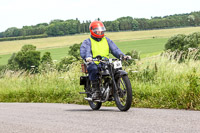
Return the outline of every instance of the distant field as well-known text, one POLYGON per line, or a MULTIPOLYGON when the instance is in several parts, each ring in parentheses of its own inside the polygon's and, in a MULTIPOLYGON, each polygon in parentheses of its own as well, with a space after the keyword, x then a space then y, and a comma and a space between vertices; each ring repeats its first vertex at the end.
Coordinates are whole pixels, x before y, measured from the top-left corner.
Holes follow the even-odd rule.
MULTIPOLYGON (((132 41, 116 42, 117 46, 125 53, 134 49, 141 53, 142 58, 143 57, 150 56, 154 54, 156 54, 160 52, 164 49, 164 44, 166 43, 167 39, 168 38, 154 38, 156 39, 152 39, 138 40, 132 41)), ((51 53, 53 60, 59 60, 64 57, 67 56, 69 48, 69 46, 67 46, 60 48, 56 48, 50 49, 40 50, 42 54, 47 51, 51 53)), ((0 57, 0 65, 2 65, 7 64, 7 60, 10 58, 11 54, 6 54, 8 55, 0 55, 1 59, 0 57)))
POLYGON ((10 59, 11 54, 6 54, 8 55, 0 55, 0 65, 4 65, 7 64, 9 57, 10 59))
MULTIPOLYGON (((10 41, 0 42, 0 55, 13 53, 14 52, 19 51, 22 46, 26 44, 30 44, 35 45, 38 49, 42 49, 51 48, 68 46, 73 44, 82 42, 84 40, 89 37, 89 34, 83 34, 81 35, 66 36, 60 37, 54 37, 35 39, 24 40, 10 41)), ((127 41, 140 40, 156 38, 167 38, 172 36, 173 35, 182 33, 183 34, 191 34, 189 33, 200 31, 200 27, 191 27, 187 28, 183 28, 169 29, 155 30, 139 31, 119 32, 108 32, 107 31, 106 36, 110 38, 115 42, 122 42, 127 41)))
MULTIPOLYGON (((140 52, 142 57, 150 56, 156 54, 160 52, 164 49, 164 45, 169 37, 170 37, 177 34, 189 34, 195 32, 200 31, 200 27, 189 27, 187 28, 166 29, 158 30, 137 31, 119 32, 110 32, 106 33, 106 36, 113 40, 124 53, 125 53, 133 49, 134 49, 140 52)), ((43 53, 47 51, 51 52, 53 60, 59 60, 64 57, 67 56, 69 46, 81 42, 89 37, 89 34, 83 34, 81 35, 66 36, 60 37, 54 37, 35 39, 24 40, 10 41, 0 42, 0 65, 6 64, 12 53, 15 52, 19 51, 23 45, 27 44, 31 44, 36 46, 38 50, 39 50, 43 53)))
POLYGON ((140 40, 132 41, 118 42, 116 43, 119 48, 125 53, 134 49, 135 50, 136 50, 140 53, 142 57, 144 57, 159 53, 164 50, 164 46, 168 39, 166 38, 157 38, 155 39, 150 39, 140 40))

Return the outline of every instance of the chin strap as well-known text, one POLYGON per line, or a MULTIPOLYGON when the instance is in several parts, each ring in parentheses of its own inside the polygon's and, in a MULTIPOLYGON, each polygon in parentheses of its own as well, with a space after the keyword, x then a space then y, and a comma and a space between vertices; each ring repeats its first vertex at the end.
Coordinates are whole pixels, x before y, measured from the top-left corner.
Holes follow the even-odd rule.
POLYGON ((95 40, 95 41, 99 41, 98 42, 102 40, 102 38, 98 38, 94 37, 91 35, 91 38, 95 40))

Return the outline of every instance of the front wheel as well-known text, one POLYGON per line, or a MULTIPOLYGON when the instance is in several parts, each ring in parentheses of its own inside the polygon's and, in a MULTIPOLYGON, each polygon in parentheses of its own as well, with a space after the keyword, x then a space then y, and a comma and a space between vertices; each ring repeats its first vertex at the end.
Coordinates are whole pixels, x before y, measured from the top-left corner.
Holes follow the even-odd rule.
POLYGON ((129 110, 130 106, 131 108, 132 98, 132 89, 130 81, 127 75, 126 75, 124 76, 123 76, 117 79, 116 82, 117 89, 115 89, 114 98, 115 98, 115 102, 117 106, 120 109, 118 110, 125 111, 129 110))

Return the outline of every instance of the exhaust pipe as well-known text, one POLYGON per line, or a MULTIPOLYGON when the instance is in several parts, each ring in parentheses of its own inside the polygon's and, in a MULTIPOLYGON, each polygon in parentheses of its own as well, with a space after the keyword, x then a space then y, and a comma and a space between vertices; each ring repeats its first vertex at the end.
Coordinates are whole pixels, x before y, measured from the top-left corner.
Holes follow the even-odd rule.
POLYGON ((106 96, 105 100, 93 100, 93 99, 89 97, 85 97, 84 99, 88 101, 98 102, 102 102, 102 103, 107 101, 109 97, 110 88, 108 87, 106 91, 106 96))
POLYGON ((92 98, 88 97, 83 98, 88 101, 93 101, 92 98))

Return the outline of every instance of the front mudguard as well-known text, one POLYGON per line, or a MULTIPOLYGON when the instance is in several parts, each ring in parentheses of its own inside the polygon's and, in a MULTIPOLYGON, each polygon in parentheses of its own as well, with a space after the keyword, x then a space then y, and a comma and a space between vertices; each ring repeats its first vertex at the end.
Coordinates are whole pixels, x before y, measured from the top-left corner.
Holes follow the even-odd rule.
POLYGON ((123 76, 125 76, 129 74, 123 70, 118 70, 114 75, 115 80, 113 81, 116 83, 113 83, 113 87, 117 89, 114 89, 115 93, 116 92, 118 91, 117 86, 117 84, 116 84, 119 79, 123 76))
POLYGON ((115 73, 115 77, 114 75, 115 79, 115 81, 123 76, 125 76, 129 74, 123 70, 119 70, 115 73))

